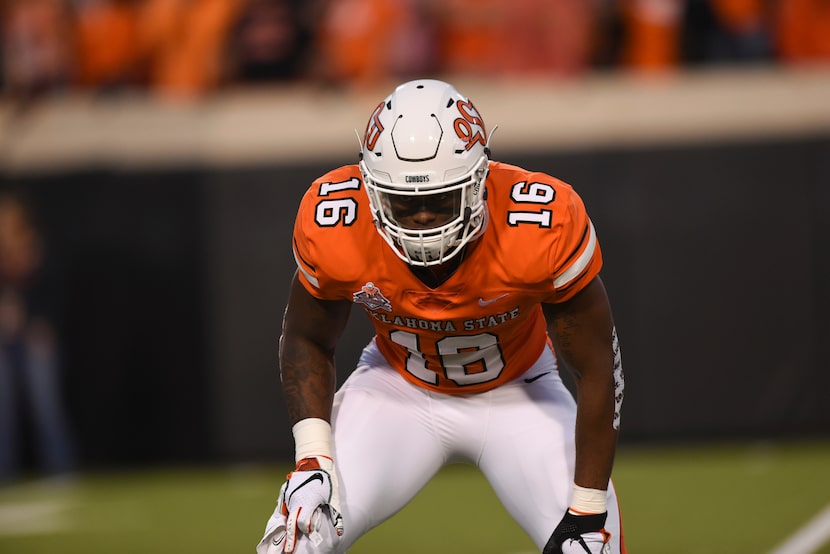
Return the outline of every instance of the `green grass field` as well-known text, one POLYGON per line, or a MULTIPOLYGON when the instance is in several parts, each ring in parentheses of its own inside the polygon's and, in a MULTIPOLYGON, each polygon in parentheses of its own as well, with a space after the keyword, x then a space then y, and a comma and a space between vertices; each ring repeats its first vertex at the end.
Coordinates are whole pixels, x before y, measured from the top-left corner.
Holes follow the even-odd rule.
MULTIPOLYGON (((279 466, 214 469, 176 469, 84 475, 66 483, 34 481, 0 487, 0 554, 157 554, 180 553, 217 554, 252 553, 272 509, 281 479, 288 468, 279 466)), ((613 479, 621 497, 627 545, 631 554, 752 554, 769 552, 830 503, 830 443, 802 443, 688 447, 621 447, 613 479)), ((512 554, 535 552, 533 545, 502 508, 478 471, 465 466, 451 466, 442 471, 404 511, 360 540, 351 551, 357 553, 441 553, 512 554)), ((830 543, 815 552, 830 554, 830 543)))

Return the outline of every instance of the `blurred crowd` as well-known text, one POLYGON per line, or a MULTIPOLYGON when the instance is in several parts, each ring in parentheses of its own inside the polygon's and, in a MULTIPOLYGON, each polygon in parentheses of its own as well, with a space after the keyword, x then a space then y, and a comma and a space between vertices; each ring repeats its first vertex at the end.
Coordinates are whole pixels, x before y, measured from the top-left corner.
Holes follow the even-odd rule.
POLYGON ((614 68, 635 72, 663 72, 698 64, 749 63, 830 64, 830 3, 826 0, 205 0, 0 0, 2 15, 0 31, 1 94, 28 98, 66 90, 105 92, 137 89, 174 97, 196 97, 224 87, 266 82, 311 81, 330 86, 358 86, 425 75, 511 76, 516 75, 572 77, 594 70, 614 68))

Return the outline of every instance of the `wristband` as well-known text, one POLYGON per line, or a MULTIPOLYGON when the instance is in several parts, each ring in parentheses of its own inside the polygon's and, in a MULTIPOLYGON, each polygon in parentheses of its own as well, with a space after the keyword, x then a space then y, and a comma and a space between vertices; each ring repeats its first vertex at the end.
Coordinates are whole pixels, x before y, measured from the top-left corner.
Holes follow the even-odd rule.
POLYGON ((332 458, 331 438, 331 427, 329 423, 322 419, 316 418, 306 418, 296 423, 292 428, 295 444, 295 462, 298 462, 304 458, 315 456, 324 456, 330 459, 332 458))
POLYGON ((577 515, 599 514, 607 511, 607 491, 603 490, 586 488, 575 485, 569 511, 577 515))

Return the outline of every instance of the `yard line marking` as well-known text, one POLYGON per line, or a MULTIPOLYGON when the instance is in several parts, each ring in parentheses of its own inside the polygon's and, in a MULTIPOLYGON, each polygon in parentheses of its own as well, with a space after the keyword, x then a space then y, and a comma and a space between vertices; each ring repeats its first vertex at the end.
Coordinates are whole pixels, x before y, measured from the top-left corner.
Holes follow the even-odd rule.
POLYGON ((0 505, 0 536, 7 535, 44 534, 53 533, 67 527, 67 523, 63 513, 67 507, 61 502, 55 501, 44 501, 40 502, 31 502, 11 503, 0 505))
POLYGON ((830 540, 830 504, 825 509, 816 516, 808 523, 769 554, 810 554, 814 552, 823 545, 830 540))

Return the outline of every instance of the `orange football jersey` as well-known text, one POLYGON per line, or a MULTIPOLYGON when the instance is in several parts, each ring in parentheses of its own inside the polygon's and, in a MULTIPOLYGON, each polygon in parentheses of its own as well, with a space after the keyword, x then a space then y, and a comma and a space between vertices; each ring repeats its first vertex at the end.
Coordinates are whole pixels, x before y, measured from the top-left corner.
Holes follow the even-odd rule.
POLYGON ((595 233, 581 199, 569 185, 548 175, 493 161, 486 182, 489 219, 485 233, 467 248, 464 261, 450 278, 433 290, 420 281, 377 232, 357 165, 343 166, 316 180, 303 197, 295 223, 293 245, 301 282, 314 297, 329 300, 346 299, 361 304, 375 326, 377 347, 402 377, 424 388, 450 394, 468 394, 490 390, 521 375, 535 362, 548 341, 546 323, 539 303, 567 301, 597 275, 603 262, 595 233))

